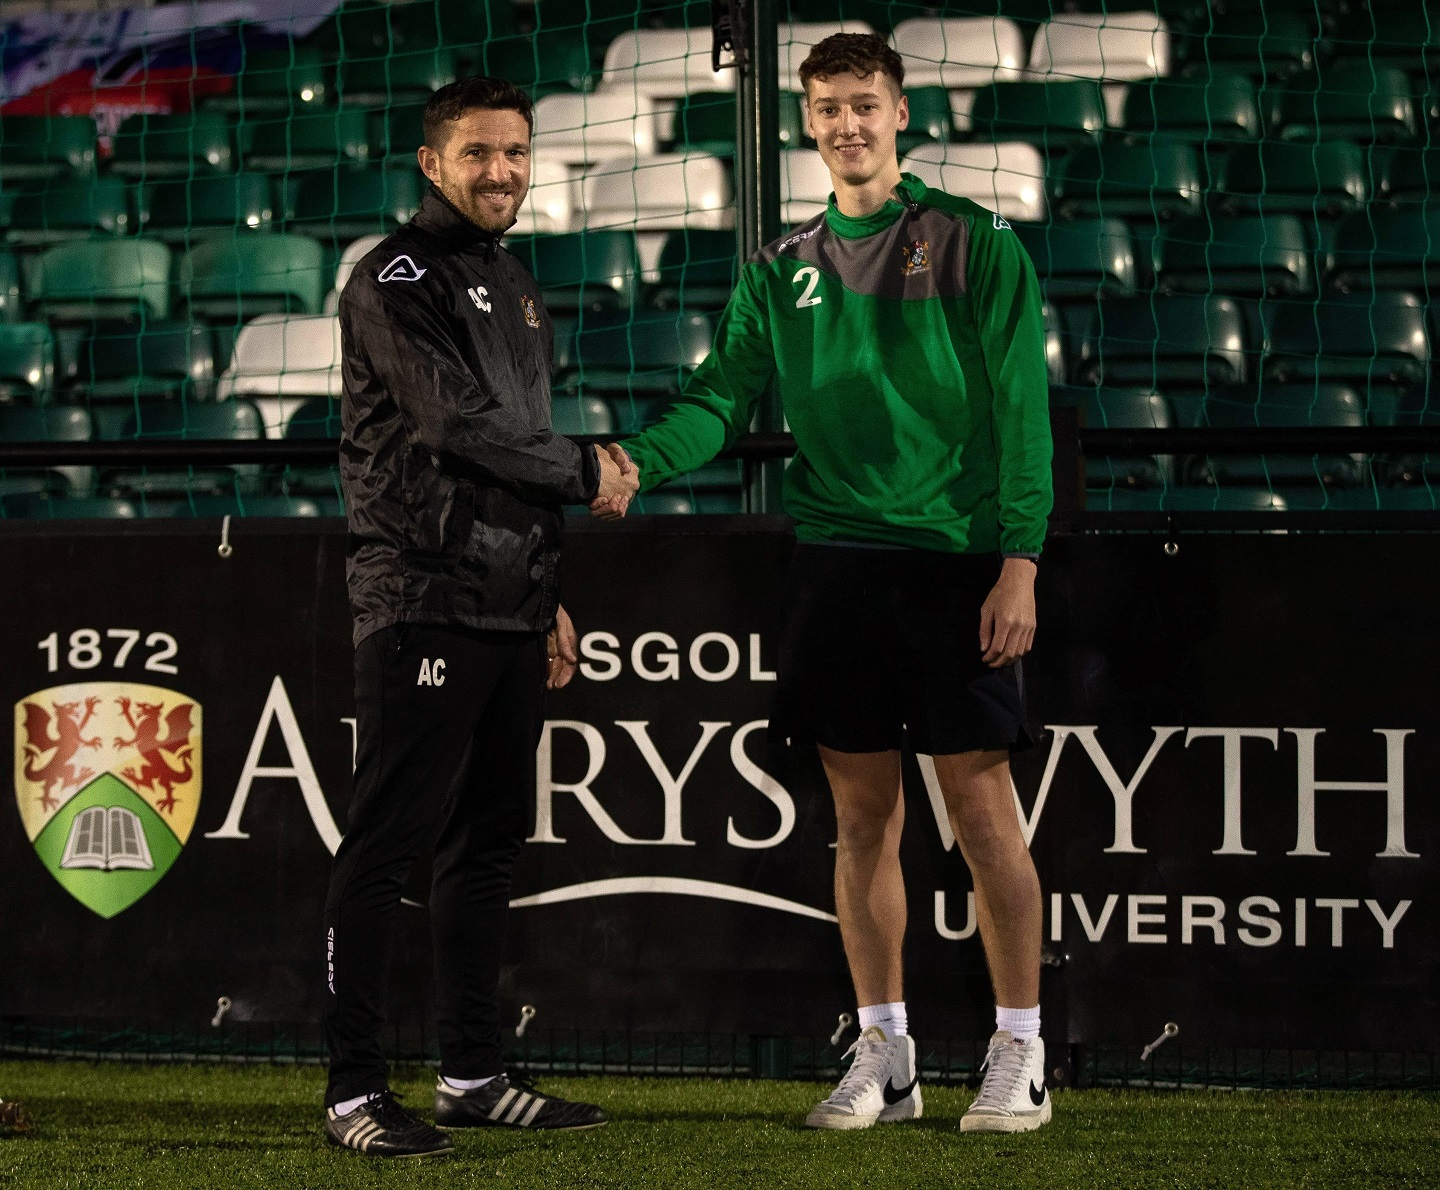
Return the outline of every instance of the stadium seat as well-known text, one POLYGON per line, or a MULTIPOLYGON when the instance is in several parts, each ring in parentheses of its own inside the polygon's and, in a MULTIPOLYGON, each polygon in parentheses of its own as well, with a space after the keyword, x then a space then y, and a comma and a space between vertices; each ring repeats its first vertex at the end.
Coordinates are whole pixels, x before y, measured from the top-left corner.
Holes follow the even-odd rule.
POLYGON ((1069 358, 1072 352, 1067 346, 1068 332, 1064 321, 1056 307, 1049 300, 1041 303, 1047 372, 1051 386, 1066 385, 1069 377, 1069 358))
POLYGON ((305 111, 292 117, 248 122, 240 126, 238 134, 242 151, 251 170, 282 171, 328 168, 338 165, 362 165, 371 155, 369 113, 357 107, 305 111))
POLYGON ((121 236, 131 229, 129 191, 123 179, 116 177, 78 177, 49 183, 41 189, 20 193, 14 202, 7 237, 13 244, 33 246, 90 238, 97 235, 121 236))
MULTIPOLYGON (((804 90, 799 78, 799 68, 814 46, 826 38, 837 33, 867 34, 875 32, 872 27, 858 19, 836 21, 832 15, 821 21, 781 22, 777 25, 778 74, 780 89, 800 93, 804 90)), ((726 73, 734 74, 733 70, 726 73)))
POLYGON ((342 432, 340 401, 332 396, 309 398, 293 409, 284 422, 283 437, 287 439, 316 439, 339 438, 342 432))
POLYGON ((634 234, 628 231, 591 231, 564 235, 518 238, 507 242, 507 249, 526 265, 539 282, 546 308, 553 313, 629 308, 636 298, 640 287, 640 265, 634 234))
POLYGON ((1029 76, 1039 78, 1112 80, 1121 82, 1167 75, 1170 69, 1170 34, 1165 20, 1152 12, 1128 11, 1103 13, 1060 13, 1038 27, 1032 44, 1029 61, 1029 76))
POLYGON ((264 231, 270 229, 275 215, 269 178, 256 172, 197 177, 144 184, 138 188, 138 215, 142 232, 171 242, 234 234, 243 230, 264 231))
POLYGON ((334 287, 326 297, 323 313, 332 314, 337 312, 339 295, 349 280, 354 269, 361 259, 377 246, 385 237, 379 234, 372 234, 352 241, 345 249, 338 263, 334 279, 334 287))
POLYGON ((130 500, 104 497, 55 497, 42 493, 29 493, 2 498, 3 512, 6 518, 31 519, 135 519, 141 514, 138 506, 130 500))
POLYGON ((337 71, 337 89, 341 103, 382 107, 397 103, 425 102, 434 91, 456 79, 458 72, 454 54, 443 45, 410 52, 392 52, 383 56, 342 60, 337 71))
MULTIPOLYGON (((501 0, 421 0, 415 3, 396 3, 389 0, 369 0, 363 3, 348 0, 337 14, 313 36, 326 48, 341 51, 346 58, 382 57, 391 51, 412 52, 440 45, 453 46, 459 50, 495 39, 511 37, 518 31, 514 6, 501 0)), ((589 0, 598 12, 603 0, 589 0)), ((579 10, 582 20, 587 10, 583 3, 579 10)))
POLYGON ((70 172, 87 173, 94 169, 96 160, 96 124, 89 115, 83 116, 0 116, 0 182, 8 184, 47 180, 70 172))
POLYGON ((1317 38, 1314 6, 1306 5, 1306 11, 1263 11, 1228 13, 1213 22, 1199 21, 1194 31, 1171 39, 1177 62, 1198 68, 1208 68, 1218 65, 1244 72, 1253 78, 1284 79, 1315 67, 1317 38))
POLYGON ((559 234, 568 231, 573 221, 573 199, 574 187, 568 170, 564 164, 542 157, 532 156, 530 188, 517 215, 517 223, 508 234, 559 234))
POLYGON ((245 324, 236 336, 231 362, 219 379, 217 395, 221 400, 242 396, 250 399, 260 412, 268 437, 280 437, 290 415, 311 396, 339 397, 341 388, 340 323, 334 316, 290 316, 263 315, 245 324))
POLYGON ((1271 124, 1283 140, 1311 142, 1343 139, 1363 144, 1414 141, 1420 128, 1408 78, 1402 70, 1373 68, 1367 62, 1340 62, 1325 67, 1319 75, 1298 77, 1273 96, 1271 124))
MULTIPOLYGON (((1151 390, 1098 387, 1077 387, 1051 390, 1051 401, 1073 399, 1080 411, 1082 423, 1087 428, 1135 429, 1168 428, 1176 423, 1166 397, 1151 390)), ((1174 456, 1086 456, 1085 485, 1091 490, 1115 487, 1148 488, 1172 485, 1175 481, 1174 456)))
POLYGON ((603 163, 587 173, 583 181, 584 221, 586 228, 633 227, 639 230, 669 230, 688 227, 720 230, 733 226, 734 210, 730 177, 721 160, 707 155, 679 154, 661 154, 645 157, 622 157, 603 163))
POLYGON ((97 323, 85 337, 76 356, 76 381, 86 402, 128 402, 178 398, 202 401, 213 397, 215 376, 213 350, 208 328, 200 324, 150 321, 140 327, 128 322, 97 323))
POLYGON ((1124 128, 1131 133, 1163 132, 1198 143, 1254 140, 1261 136, 1264 129, 1254 83, 1245 75, 1217 71, 1196 76, 1174 77, 1133 84, 1128 88, 1124 108, 1124 128))
POLYGON ((0 251, 0 323, 17 321, 23 317, 24 307, 21 289, 21 272, 19 260, 13 253, 0 251))
POLYGON ((976 140, 997 141, 1022 140, 1051 150, 1095 143, 1106 126, 1106 107, 1099 84, 1091 80, 998 82, 976 90, 970 113, 971 137, 976 140))
POLYGON ((733 92, 695 92, 680 99, 675 110, 671 138, 677 150, 704 153, 725 157, 733 156, 735 151, 736 123, 736 98, 733 92))
POLYGON ((824 212, 831 192, 831 180, 829 171, 818 150, 802 149, 781 150, 779 165, 781 200, 781 223, 794 226, 824 212))
POLYGON ((160 320, 167 316, 170 304, 171 252, 164 244, 149 240, 117 239, 113 241, 65 243, 24 259, 26 290, 32 310, 52 321, 68 322, 108 317, 132 317, 143 311, 160 320))
POLYGON ((321 245, 303 236, 272 234, 223 239, 196 245, 180 258, 177 274, 177 298, 194 317, 231 321, 264 313, 316 313, 320 309, 324 287, 321 245))
POLYGON ((319 47, 301 42, 293 42, 285 48, 247 51, 243 68, 235 77, 234 91, 205 100, 206 109, 239 113, 242 118, 265 113, 285 113, 298 114, 323 107, 331 98, 330 71, 319 47))
POLYGON ((569 165, 585 165, 625 155, 645 156, 654 153, 657 141, 654 103, 648 97, 620 91, 613 93, 599 92, 587 95, 553 94, 540 99, 535 108, 535 131, 533 143, 535 153, 569 165))
POLYGON ((1204 190, 1200 165, 1193 146, 1158 133, 1144 143, 1078 147, 1066 156, 1052 184, 1051 193, 1058 212, 1070 217, 1111 216, 1164 220, 1199 212, 1204 190))
POLYGON ((1424 301, 1410 293, 1379 291, 1338 295, 1315 302, 1284 303, 1276 311, 1270 328, 1269 345, 1263 364, 1264 377, 1281 382, 1308 380, 1348 380, 1404 386, 1422 383, 1429 373, 1430 353, 1424 301))
POLYGON ((1428 291, 1440 281, 1440 209, 1431 206, 1420 209, 1388 210, 1374 208, 1345 217, 1336 231, 1332 268, 1326 280, 1343 293, 1355 290, 1405 288, 1428 291))
POLYGON ((975 88, 995 82, 1020 80, 1026 59, 1024 34, 1013 20, 993 17, 929 18, 919 17, 901 21, 895 26, 890 42, 901 56, 905 69, 907 87, 942 87, 950 90, 975 88))
POLYGON ((734 290, 737 268, 737 246, 733 232, 695 231, 675 231, 667 236, 659 256, 659 281, 648 293, 649 302, 658 309, 684 309, 717 310, 725 306, 734 290))
MULTIPOLYGON (((118 429, 117 440, 177 439, 200 440, 252 440, 264 436, 260 414, 253 405, 240 399, 206 403, 170 401, 137 405, 118 429)), ((261 467, 249 463, 231 466, 168 468, 118 469, 101 475, 99 485, 101 495, 125 497, 164 495, 220 495, 237 492, 258 494, 261 478, 261 467)))
POLYGON ((1234 146, 1225 157, 1223 181, 1216 196, 1217 206, 1228 212, 1338 214, 1361 207, 1372 194, 1371 175, 1361 148, 1346 142, 1303 144, 1269 143, 1234 146))
POLYGON ((141 114, 128 117, 122 121, 113 139, 112 173, 144 180, 228 172, 234 168, 236 161, 230 124, 222 113, 201 111, 173 115, 141 114))
MULTIPOLYGON (((1204 405, 1204 423, 1218 427, 1364 426, 1366 420, 1364 404, 1353 388, 1341 384, 1273 384, 1262 388, 1259 400, 1248 400, 1249 389, 1233 398, 1227 393, 1211 394, 1204 405)), ((1354 486, 1363 479, 1367 459, 1364 455, 1226 455, 1207 456, 1191 464, 1191 482, 1221 485, 1299 485, 1354 486)))
MULTIPOLYGON (((656 99, 674 99, 696 91, 726 91, 734 89, 736 71, 732 69, 711 70, 711 30, 707 25, 681 29, 633 29, 622 33, 610 42, 605 52, 601 90, 656 99)), ((780 40, 784 40, 783 25, 780 40)))
POLYGON ((1045 294, 1051 301, 1084 297, 1093 299, 1103 294, 1125 296, 1134 294, 1136 286, 1135 262, 1129 232, 1123 220, 1109 218, 1035 224, 1016 224, 1014 229, 1030 256, 1045 294))
POLYGON ((691 495, 682 491, 672 491, 661 489, 636 497, 628 515, 693 515, 698 511, 696 503, 691 495))
MULTIPOLYGON (((592 91, 598 80, 594 57, 586 40, 595 34, 596 26, 593 19, 581 27, 552 29, 542 26, 533 34, 522 34, 506 42, 492 42, 484 47, 484 56, 488 63, 487 72, 498 72, 535 98, 555 93, 592 91)), ((536 5, 537 15, 543 7, 536 5)))
POLYGON ((409 165, 415 162, 417 149, 424 143, 423 115, 425 103, 392 105, 381 111, 370 111, 370 132, 368 137, 372 159, 378 159, 388 165, 409 165))
POLYGON ((1423 207, 1433 202, 1440 193, 1440 149, 1423 149, 1404 147, 1394 147, 1387 154, 1385 184, 1385 196, 1393 205, 1406 207, 1417 206, 1423 207))
POLYGON ((1168 392, 1170 387, 1198 388, 1245 381, 1248 329, 1241 309, 1233 299, 1211 295, 1154 295, 1108 300, 1098 305, 1083 341, 1076 373, 1076 383, 1120 387, 1146 386, 1168 392))
POLYGON ((711 316, 698 312, 637 314, 614 312, 591 317, 577 334, 576 341, 581 368, 581 384, 587 392, 639 395, 643 397, 672 396, 677 393, 692 370, 710 353, 715 327, 711 316))
POLYGON ((1046 219, 1045 168, 1043 155, 1028 143, 923 145, 909 153, 902 163, 902 170, 918 177, 927 185, 970 199, 1010 220, 1039 223, 1046 219))
MULTIPOLYGON (((43 442, 81 442, 91 440, 93 431, 91 415, 84 409, 70 406, 18 408, 0 406, 0 443, 43 442)), ((35 468, 0 468, 0 496, 11 497, 22 494, 67 495, 86 496, 93 491, 95 483, 94 468, 72 465, 35 468)), ((1 352, 4 338, 0 338, 1 352)))
POLYGON ((39 404, 47 400, 53 387, 55 349, 51 330, 46 323, 0 323, 0 402, 9 403, 19 401, 39 404))
POLYGON ((1153 246, 1153 263, 1159 287, 1166 292, 1223 293, 1238 297, 1289 296, 1312 293, 1315 285, 1311 247, 1302 221, 1294 215, 1201 217, 1173 222, 1162 229, 1153 246))
MULTIPOLYGON (((335 439, 341 436, 341 411, 339 399, 323 396, 305 399, 297 405, 289 404, 281 435, 286 439, 335 439)), ((288 496, 300 494, 329 499, 339 495, 338 457, 336 463, 329 466, 303 466, 288 464, 281 469, 275 485, 288 496)), ((326 515, 326 510, 322 507, 320 513, 326 515)))
POLYGON ((317 517, 322 515, 320 505, 313 499, 298 495, 248 496, 236 493, 220 495, 193 495, 189 500, 179 502, 172 515, 219 519, 226 516, 237 517, 317 517))
POLYGON ((1364 48, 1364 55, 1376 68, 1399 69, 1419 76, 1432 77, 1440 52, 1440 14, 1435 5, 1424 0, 1413 0, 1413 3, 1372 3, 1352 5, 1340 19, 1336 32, 1336 42, 1364 48))
POLYGON ((286 211, 287 229, 318 237, 347 239, 377 232, 388 232, 409 221, 418 210, 423 192, 424 180, 418 169, 373 167, 318 170, 301 176, 292 208, 286 211))
POLYGON ((617 434, 616 424, 609 405, 599 397, 576 396, 572 397, 557 397, 552 400, 551 428, 556 433, 566 435, 617 434))
POLYGON ((929 143, 945 143, 954 139, 954 123, 949 92, 940 87, 906 88, 909 112, 908 128, 897 135, 897 149, 902 158, 921 145, 929 143))

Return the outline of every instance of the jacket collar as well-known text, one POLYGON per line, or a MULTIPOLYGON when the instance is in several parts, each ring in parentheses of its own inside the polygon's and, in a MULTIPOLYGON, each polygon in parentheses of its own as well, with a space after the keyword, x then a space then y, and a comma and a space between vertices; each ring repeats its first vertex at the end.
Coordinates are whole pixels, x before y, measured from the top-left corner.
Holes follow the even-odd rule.
POLYGON ((428 187, 412 223, 458 250, 477 248, 493 260, 499 248, 502 235, 484 230, 470 221, 433 184, 428 187))

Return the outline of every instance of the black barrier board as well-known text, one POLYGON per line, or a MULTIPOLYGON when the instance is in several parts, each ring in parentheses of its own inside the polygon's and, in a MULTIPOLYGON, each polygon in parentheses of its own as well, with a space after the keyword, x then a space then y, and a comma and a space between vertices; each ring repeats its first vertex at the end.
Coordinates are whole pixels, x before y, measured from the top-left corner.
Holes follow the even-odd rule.
MULTIPOLYGON (((1187 538, 1172 558, 1154 537, 1056 539, 1041 565, 1039 646, 1025 668, 1040 743, 1014 761, 1017 807, 1044 886, 1047 978, 1073 1042, 1147 1041, 1169 1019, 1201 1045, 1435 1050, 1439 726, 1433 692, 1440 651, 1432 591, 1440 574, 1440 537, 1254 535, 1187 538)), ((225 559, 207 525, 5 527, 0 553, 14 593, 0 645, 7 702, 14 708, 13 807, 0 814, 2 1013, 204 1024, 225 995, 234 1020, 313 1021, 324 993, 320 917, 330 852, 343 829, 353 751, 350 630, 343 591, 344 535, 337 525, 242 524, 225 559)), ((550 702, 532 838, 519 868, 504 991, 507 1015, 532 1002, 548 1026, 817 1035, 853 1006, 833 912, 833 812, 814 754, 767 743, 778 595, 792 543, 783 529, 742 532, 701 520, 574 531, 567 542, 566 602, 582 638, 582 673, 550 702)), ((918 1031, 960 1038, 988 1033, 990 1000, 968 873, 951 838, 928 759, 908 759, 903 853, 909 902, 907 996, 918 1031)), ((423 1020, 431 1007, 426 912, 403 914, 392 998, 397 1019, 423 1020)), ((424 902, 421 872, 406 897, 424 902)))

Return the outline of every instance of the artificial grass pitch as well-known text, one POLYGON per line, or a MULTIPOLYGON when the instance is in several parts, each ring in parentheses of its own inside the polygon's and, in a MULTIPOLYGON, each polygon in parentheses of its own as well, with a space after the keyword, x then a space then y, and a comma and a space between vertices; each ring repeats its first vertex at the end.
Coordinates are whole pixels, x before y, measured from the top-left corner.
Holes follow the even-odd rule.
MULTIPOLYGON (((633 1078, 543 1079, 542 1089, 603 1104, 613 1122, 601 1131, 556 1135, 497 1130, 456 1132, 457 1155, 418 1163, 372 1159, 326 1146, 320 1130, 323 1071, 313 1068, 0 1062, 0 1099, 23 1099, 35 1124, 32 1133, 0 1139, 0 1187, 101 1188, 326 1187, 624 1187, 703 1188, 934 1187, 1353 1187, 1435 1186, 1440 1096, 1390 1093, 1068 1092, 1056 1097, 1054 1122, 1036 1134, 1015 1136, 962 1136, 956 1124, 971 1095, 962 1089, 926 1088, 925 1119, 861 1132, 819 1134, 801 1127, 805 1111, 829 1089, 805 1083, 633 1078)), ((409 1105, 429 1119, 434 1074, 410 1068, 394 1080, 409 1105)))

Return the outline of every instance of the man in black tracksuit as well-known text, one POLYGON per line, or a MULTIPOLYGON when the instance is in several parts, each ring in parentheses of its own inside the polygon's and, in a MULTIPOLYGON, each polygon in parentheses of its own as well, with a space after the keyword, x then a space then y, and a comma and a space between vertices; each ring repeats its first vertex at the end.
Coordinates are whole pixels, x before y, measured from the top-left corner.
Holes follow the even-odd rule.
POLYGON ((513 864, 527 832, 545 687, 567 682, 576 664, 574 631, 558 602, 562 504, 584 502, 601 514, 620 515, 639 481, 623 451, 583 448, 549 429, 553 329, 528 270, 499 246, 529 187, 529 99, 506 82, 467 79, 436 92, 426 109, 420 165, 433 183, 416 218, 359 261, 340 299, 343 365, 341 477, 351 534, 347 575, 354 625, 358 747, 349 824, 334 863, 325 913, 326 1033, 331 1059, 326 1128, 331 1141, 373 1155, 427 1155, 451 1151, 450 1138, 402 1110, 389 1092, 381 1042, 390 953, 402 886, 420 848, 438 836, 430 902, 441 1053, 435 1115, 440 1126, 595 1127, 606 1121, 599 1108, 545 1096, 503 1072, 496 998, 513 864))

